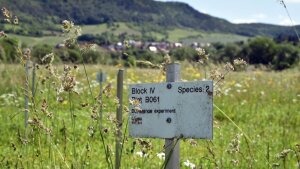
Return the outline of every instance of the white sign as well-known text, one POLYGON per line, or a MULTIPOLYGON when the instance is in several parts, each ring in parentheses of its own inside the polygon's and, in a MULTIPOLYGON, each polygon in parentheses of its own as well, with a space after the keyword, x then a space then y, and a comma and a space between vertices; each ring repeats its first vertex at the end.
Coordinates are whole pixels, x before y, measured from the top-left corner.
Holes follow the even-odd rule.
POLYGON ((129 99, 135 103, 130 106, 129 127, 129 136, 134 137, 170 138, 178 137, 191 138, 212 139, 213 135, 213 81, 196 81, 194 82, 174 82, 158 83, 136 84, 129 85, 129 99))

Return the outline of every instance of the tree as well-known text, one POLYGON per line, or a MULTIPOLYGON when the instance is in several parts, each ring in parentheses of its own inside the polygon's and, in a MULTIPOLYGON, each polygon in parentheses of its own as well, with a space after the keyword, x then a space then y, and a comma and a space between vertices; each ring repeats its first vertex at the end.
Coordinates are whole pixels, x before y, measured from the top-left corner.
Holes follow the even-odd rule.
POLYGON ((40 44, 35 46, 34 46, 32 50, 32 55, 33 59, 32 60, 38 63, 42 63, 42 58, 46 56, 48 54, 52 52, 52 47, 48 45, 45 44, 41 45, 40 44))
POLYGON ((278 45, 276 55, 273 60, 272 63, 274 69, 278 70, 282 70, 290 67, 298 62, 300 57, 299 56, 299 50, 295 47, 289 44, 280 44, 282 45, 278 45))
POLYGON ((276 54, 276 47, 277 47, 275 43, 272 39, 260 37, 250 41, 248 45, 250 48, 249 54, 248 57, 250 64, 264 64, 266 65, 271 63, 274 58, 276 54))

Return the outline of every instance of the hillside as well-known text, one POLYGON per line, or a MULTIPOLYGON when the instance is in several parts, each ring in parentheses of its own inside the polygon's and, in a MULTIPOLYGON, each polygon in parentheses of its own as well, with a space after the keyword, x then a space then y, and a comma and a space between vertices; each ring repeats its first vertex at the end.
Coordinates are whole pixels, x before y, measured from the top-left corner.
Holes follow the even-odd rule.
POLYGON ((201 13, 186 4, 177 2, 161 2, 150 0, 64 0, 13 0, 9 1, 5 0, 0 0, 1 5, 9 9, 20 18, 21 25, 21 29, 17 30, 17 34, 25 34, 37 36, 42 35, 44 30, 53 31, 59 31, 57 24, 61 23, 62 20, 66 19, 73 20, 76 24, 85 25, 92 25, 104 23, 110 24, 116 22, 122 22, 134 24, 142 27, 143 31, 150 31, 159 32, 165 29, 184 28, 189 28, 208 32, 221 33, 231 33, 246 36, 255 36, 259 35, 274 36, 284 33, 291 32, 289 27, 264 24, 233 24, 225 20, 201 13))

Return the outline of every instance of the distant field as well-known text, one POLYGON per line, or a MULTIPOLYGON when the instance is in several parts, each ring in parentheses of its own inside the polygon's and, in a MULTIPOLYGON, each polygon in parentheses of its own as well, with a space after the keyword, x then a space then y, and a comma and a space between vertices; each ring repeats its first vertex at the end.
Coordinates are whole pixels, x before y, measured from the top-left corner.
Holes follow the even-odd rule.
MULTIPOLYGON (((167 30, 167 39, 166 38, 166 35, 158 32, 148 32, 147 34, 157 38, 158 39, 165 39, 169 41, 172 42, 182 42, 188 44, 195 42, 202 42, 206 43, 217 42, 225 42, 244 41, 248 39, 248 37, 241 36, 232 34, 210 33, 205 32, 201 31, 197 31, 192 29, 181 29, 177 28, 172 30, 167 30)), ((125 23, 118 22, 114 24, 114 26, 108 28, 106 24, 92 25, 88 25, 82 26, 82 34, 95 34, 93 35, 100 34, 106 32, 112 33, 117 36, 122 33, 126 33, 129 35, 136 35, 141 36, 140 28, 136 26, 125 23)), ((64 41, 64 37, 60 36, 54 36, 34 37, 11 34, 10 36, 18 38, 22 42, 26 43, 30 46, 33 46, 37 44, 47 44, 53 46, 64 41)), ((61 33, 57 33, 58 35, 61 33)), ((50 32, 45 32, 48 33, 50 32)))
POLYGON ((114 23, 114 26, 108 27, 107 24, 92 25, 88 25, 82 26, 82 33, 85 34, 100 34, 107 31, 108 32, 110 32, 116 35, 118 35, 125 32, 129 34, 130 35, 141 35, 141 33, 135 29, 138 29, 131 25, 129 27, 128 24, 120 22, 116 22, 118 23, 114 23))
POLYGON ((52 36, 36 37, 32 37, 19 35, 9 34, 9 36, 18 39, 21 43, 25 43, 30 47, 34 46, 38 44, 47 44, 51 46, 54 46, 59 43, 63 43, 63 40, 66 38, 59 36, 52 36))

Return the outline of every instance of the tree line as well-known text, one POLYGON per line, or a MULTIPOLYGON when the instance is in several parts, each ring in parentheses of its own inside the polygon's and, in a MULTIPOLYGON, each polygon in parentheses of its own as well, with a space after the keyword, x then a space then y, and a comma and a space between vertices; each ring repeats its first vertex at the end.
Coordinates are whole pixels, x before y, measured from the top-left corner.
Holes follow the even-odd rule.
MULTIPOLYGON (((294 38, 287 38, 279 37, 274 39, 263 37, 257 37, 244 42, 245 41, 230 43, 212 43, 209 47, 205 47, 206 52, 208 53, 210 62, 217 64, 228 62, 233 62, 234 59, 241 58, 245 60, 250 64, 257 65, 264 65, 276 70, 281 70, 295 66, 299 64, 300 56, 299 42, 290 40, 294 38)), ((36 62, 42 64, 42 58, 49 53, 54 53, 56 63, 63 63, 67 62, 80 63, 82 60, 87 63, 113 65, 118 64, 122 64, 126 66, 137 66, 137 60, 142 60, 149 61, 155 64, 162 62, 166 53, 160 52, 154 53, 146 49, 132 47, 127 49, 113 52, 104 49, 93 51, 86 53, 81 53, 78 47, 66 48, 54 48, 51 46, 43 44, 38 44, 40 45, 33 46, 31 50, 32 59, 36 62)), ((2 38, 0 41, 0 63, 16 63, 18 62, 16 46, 18 45, 18 41, 16 39, 8 38, 2 38)), ((195 49, 188 46, 176 48, 170 50, 169 53, 173 60, 196 62, 200 59, 195 49)), ((22 44, 22 48, 26 48, 26 44, 22 44)))

